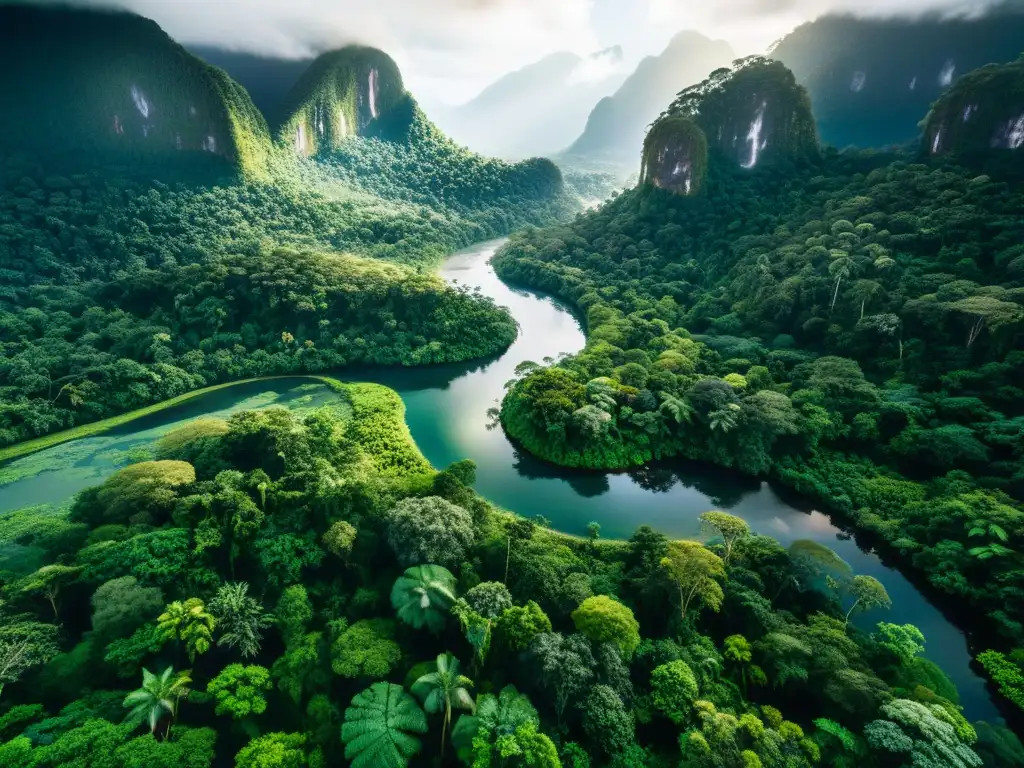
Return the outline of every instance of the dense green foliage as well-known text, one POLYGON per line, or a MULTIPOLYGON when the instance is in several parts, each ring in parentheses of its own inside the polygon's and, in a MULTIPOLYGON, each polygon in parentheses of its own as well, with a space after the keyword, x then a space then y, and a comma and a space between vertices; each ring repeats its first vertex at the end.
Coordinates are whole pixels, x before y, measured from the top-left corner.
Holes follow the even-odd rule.
POLYGON ((227 255, 194 265, 141 270, 98 286, 62 290, 46 286, 28 294, 38 298, 38 306, 0 314, 6 357, 0 368, 0 446, 118 413, 215 383, 264 375, 317 372, 363 363, 412 365, 466 360, 500 351, 514 340, 517 326, 507 313, 465 288, 451 288, 433 276, 360 258, 278 249, 254 255, 227 255))
POLYGON ((523 376, 505 397, 501 419, 507 431, 533 453, 562 464, 585 467, 628 467, 671 455, 701 459, 776 478, 844 514, 919 569, 934 588, 985 613, 1005 639, 1024 641, 1024 560, 1018 550, 1024 531, 1020 502, 1024 497, 1024 358, 1019 350, 1024 318, 1024 225, 1022 188, 950 165, 913 164, 899 157, 832 153, 806 170, 746 172, 712 153, 708 181, 701 196, 682 198, 645 185, 564 226, 518 233, 494 261, 500 276, 540 288, 572 302, 587 321, 587 350, 547 368, 523 365, 523 376))
POLYGON ((869 634, 845 622, 852 596, 871 594, 831 551, 808 542, 787 551, 723 512, 707 513, 704 523, 722 534, 721 545, 671 541, 644 527, 629 542, 572 539, 494 509, 461 482, 474 474, 464 461, 439 474, 406 457, 391 463, 375 449, 376 435, 387 431, 414 453, 398 410, 368 409, 360 400, 389 398, 381 387, 338 385, 347 405, 298 416, 282 409, 236 413, 218 430, 185 429, 168 443, 179 457, 133 465, 77 499, 68 513, 19 520, 20 537, 39 548, 41 568, 27 577, 2 573, 0 757, 11 768, 123 768, 161 765, 203 768, 215 764, 277 768, 347 764, 366 767, 428 765, 442 756, 476 767, 589 765, 718 768, 900 765, 893 753, 921 759, 954 754, 961 764, 1020 765, 1021 745, 1006 728, 964 721, 952 683, 920 656, 926 641, 914 627, 883 623, 869 634), (458 553, 449 568, 426 561, 406 569, 410 557, 458 553), (375 413, 376 429, 356 428, 368 410, 375 413), (39 583, 60 586, 40 595, 39 583))
MULTIPOLYGON (((192 154, 173 148, 129 169, 123 147, 86 141, 69 154, 50 145, 61 143, 52 130, 31 131, 44 145, 19 142, 0 162, 0 447, 160 401, 217 382, 267 374, 320 371, 362 363, 417 365, 485 357, 506 348, 516 334, 512 318, 485 299, 421 273, 451 251, 531 223, 548 223, 564 218, 580 205, 553 164, 543 159, 514 164, 477 156, 449 140, 429 122, 403 87, 397 67, 379 50, 353 48, 315 63, 294 93, 296 113, 320 110, 318 83, 371 79, 375 95, 351 93, 356 108, 381 112, 373 124, 403 120, 402 131, 372 130, 334 137, 313 160, 289 145, 272 146, 263 120, 240 85, 186 53, 151 22, 125 14, 4 7, 2 14, 32 22, 20 36, 32 43, 31 30, 51 22, 48 34, 75 37, 67 59, 47 58, 44 80, 62 93, 82 78, 104 86, 61 100, 29 72, 5 80, 5 87, 33 90, 32 99, 80 104, 84 110, 125 109, 141 121, 168 113, 188 115, 187 95, 207 87, 211 104, 224 114, 222 147, 242 168, 193 161, 192 154), (146 64, 146 80, 119 88, 145 48, 160 48, 146 64), (372 257, 411 265, 414 272, 327 253, 372 257), (126 42, 121 47, 106 45, 111 34, 126 42), (96 73, 116 69, 115 83, 96 73), (200 72, 199 84, 180 72, 200 72)), ((126 111, 119 127, 155 142, 174 126, 135 125, 126 111)), ((88 113, 83 131, 100 131, 88 113)), ((18 111, 12 119, 19 124, 34 125, 18 111)), ((17 139, 12 127, 2 140, 17 139)))

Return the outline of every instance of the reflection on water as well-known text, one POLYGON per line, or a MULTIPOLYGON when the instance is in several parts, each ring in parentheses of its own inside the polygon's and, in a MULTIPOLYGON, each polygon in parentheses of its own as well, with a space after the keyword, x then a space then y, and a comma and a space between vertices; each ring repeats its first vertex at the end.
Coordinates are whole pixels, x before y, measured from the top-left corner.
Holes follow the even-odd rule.
MULTIPOLYGON (((468 457, 478 464, 476 490, 499 505, 526 516, 543 515, 560 531, 583 535, 589 522, 599 522, 603 538, 626 538, 642 523, 675 537, 697 537, 700 533, 699 514, 710 509, 724 509, 744 518, 756 532, 773 536, 786 546, 798 539, 814 539, 831 547, 859 573, 873 576, 883 582, 893 601, 894 611, 861 613, 854 621, 869 630, 880 620, 917 624, 928 640, 926 655, 941 665, 958 686, 968 719, 999 719, 983 681, 972 672, 965 637, 898 572, 885 566, 874 552, 866 551, 822 514, 766 484, 710 465, 682 462, 653 464, 628 473, 583 472, 557 468, 515 448, 487 414, 501 399, 517 365, 526 360, 540 361, 582 349, 585 340, 577 320, 553 299, 507 286, 498 279, 486 263, 498 245, 490 242, 451 256, 441 271, 445 277, 480 289, 514 314, 522 331, 505 355, 473 363, 409 369, 398 368, 349 370, 339 375, 346 379, 378 382, 399 391, 405 401, 410 432, 427 458, 438 468, 468 457)), ((204 415, 225 414, 259 404, 279 403, 312 407, 331 398, 326 388, 295 386, 295 382, 276 381, 232 387, 136 422, 101 436, 82 440, 20 460, 46 461, 52 471, 0 487, 0 511, 36 504, 60 502, 113 472, 129 451, 144 448, 177 424, 204 415)))

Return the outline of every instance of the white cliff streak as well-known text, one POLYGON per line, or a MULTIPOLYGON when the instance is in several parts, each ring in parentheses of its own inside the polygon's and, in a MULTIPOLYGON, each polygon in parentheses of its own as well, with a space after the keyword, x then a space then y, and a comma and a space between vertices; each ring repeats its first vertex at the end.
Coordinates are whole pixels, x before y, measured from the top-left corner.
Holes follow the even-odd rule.
POLYGON ((761 151, 767 146, 767 138, 766 136, 762 145, 762 133, 767 102, 764 100, 755 117, 752 121, 746 140, 750 145, 750 153, 747 161, 741 164, 743 168, 750 169, 756 167, 761 151))
POLYGON ((136 107, 139 112, 144 118, 148 118, 150 113, 150 105, 144 94, 135 85, 131 85, 131 96, 136 107))

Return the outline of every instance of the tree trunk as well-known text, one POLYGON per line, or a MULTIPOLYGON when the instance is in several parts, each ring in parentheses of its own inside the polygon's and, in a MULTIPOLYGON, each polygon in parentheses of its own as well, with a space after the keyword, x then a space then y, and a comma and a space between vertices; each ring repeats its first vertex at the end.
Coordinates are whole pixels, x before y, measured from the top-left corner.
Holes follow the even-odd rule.
POLYGON ((969 332, 967 347, 969 348, 979 336, 985 324, 985 317, 979 317, 972 326, 969 332))
POLYGON ((863 320, 864 316, 866 302, 866 298, 862 302, 860 314, 860 319, 863 320))
POLYGON ((861 601, 860 599, 857 599, 846 614, 845 619, 844 628, 848 625, 850 617, 857 606, 861 601))
POLYGON ((836 302, 837 297, 839 288, 841 283, 842 277, 840 276, 836 283, 834 294, 830 307, 830 311, 832 311, 836 302))
POLYGON ((505 573, 503 583, 507 584, 507 580, 510 560, 511 536, 509 533, 508 539, 507 552, 505 573))
POLYGON ((450 721, 451 713, 451 708, 449 703, 446 707, 442 730, 442 739, 440 755, 443 764, 447 736, 447 732, 450 721))

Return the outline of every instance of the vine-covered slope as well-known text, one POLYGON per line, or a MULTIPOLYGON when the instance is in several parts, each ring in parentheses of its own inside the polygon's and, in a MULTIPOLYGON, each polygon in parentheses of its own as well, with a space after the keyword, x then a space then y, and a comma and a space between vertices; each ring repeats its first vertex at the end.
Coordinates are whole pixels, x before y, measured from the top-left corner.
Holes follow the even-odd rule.
POLYGON ((6 4, 0 7, 0 98, 0 145, 6 153, 24 151, 76 158, 83 156, 103 157, 114 162, 184 162, 215 158, 248 177, 263 176, 270 144, 266 123, 244 90, 221 71, 205 64, 173 41, 152 21, 122 12, 83 11, 58 7, 35 7, 6 4))
POLYGON ((709 460, 754 474, 774 476, 842 511, 916 565, 935 587, 984 611, 1007 640, 1023 641, 1024 608, 1014 597, 1024 585, 1024 559, 1016 549, 1024 538, 1024 391, 1024 357, 1019 350, 1024 326, 1024 189, 955 165, 921 164, 909 157, 828 153, 804 166, 753 167, 711 159, 701 194, 685 198, 646 183, 569 225, 519 233, 494 261, 500 276, 571 300, 587 318, 588 344, 584 352, 550 367, 530 369, 507 393, 500 416, 507 432, 533 453, 564 465, 626 468, 670 455, 709 460))

